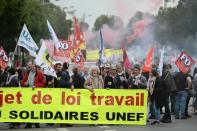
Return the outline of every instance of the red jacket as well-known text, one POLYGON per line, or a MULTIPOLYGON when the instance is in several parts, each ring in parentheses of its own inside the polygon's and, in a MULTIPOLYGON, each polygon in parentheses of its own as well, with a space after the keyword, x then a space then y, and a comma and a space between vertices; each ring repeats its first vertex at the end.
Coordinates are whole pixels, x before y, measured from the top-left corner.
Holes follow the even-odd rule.
MULTIPOLYGON (((37 69, 36 75, 34 81, 34 86, 37 87, 45 87, 46 83, 45 77, 42 71, 37 69)), ((22 79, 21 84, 24 88, 26 86, 25 83, 27 82, 29 75, 29 73, 24 73, 23 76, 23 81, 22 79)))

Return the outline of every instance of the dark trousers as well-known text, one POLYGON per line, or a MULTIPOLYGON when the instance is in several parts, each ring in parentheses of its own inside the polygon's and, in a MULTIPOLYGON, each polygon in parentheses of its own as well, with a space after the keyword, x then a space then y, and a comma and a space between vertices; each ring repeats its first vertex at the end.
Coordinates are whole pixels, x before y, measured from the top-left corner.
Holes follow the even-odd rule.
POLYGON ((170 96, 171 106, 171 111, 174 115, 175 113, 175 104, 176 92, 172 92, 170 96))
POLYGON ((163 99, 163 105, 165 108, 165 112, 163 118, 164 119, 170 119, 171 121, 171 114, 169 104, 170 103, 169 100, 169 94, 165 94, 164 98, 163 99))

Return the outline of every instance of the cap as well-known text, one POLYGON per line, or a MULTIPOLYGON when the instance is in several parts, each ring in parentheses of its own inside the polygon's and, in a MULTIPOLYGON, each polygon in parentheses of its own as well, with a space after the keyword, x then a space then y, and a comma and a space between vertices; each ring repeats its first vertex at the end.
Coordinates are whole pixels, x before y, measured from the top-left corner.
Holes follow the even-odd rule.
POLYGON ((110 64, 105 64, 106 69, 107 68, 110 68, 110 64))

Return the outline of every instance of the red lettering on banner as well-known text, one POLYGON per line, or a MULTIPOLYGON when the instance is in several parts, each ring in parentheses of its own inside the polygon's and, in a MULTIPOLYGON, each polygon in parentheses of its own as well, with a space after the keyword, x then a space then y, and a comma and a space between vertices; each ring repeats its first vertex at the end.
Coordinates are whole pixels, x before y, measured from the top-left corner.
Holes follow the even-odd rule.
POLYGON ((4 106, 3 105, 3 93, 2 95, 3 91, 0 91, 0 107, 4 106))
POLYGON ((42 92, 40 91, 38 91, 37 94, 34 94, 31 99, 33 105, 34 104, 51 104, 52 98, 49 94, 47 94, 42 97, 42 92))
POLYGON ((73 96, 68 96, 66 100, 67 104, 70 105, 74 105, 76 101, 75 97, 73 96))
POLYGON ((50 95, 46 94, 43 98, 43 103, 46 104, 51 104, 52 98, 50 95))
POLYGON ((96 100, 96 96, 95 95, 91 95, 90 97, 92 105, 96 105, 96 101, 94 100, 96 100))
POLYGON ((22 96, 21 92, 17 92, 16 96, 17 98, 17 104, 22 104, 21 98, 22 96))
POLYGON ((14 101, 14 95, 10 94, 7 94, 5 97, 5 102, 9 104, 12 104, 14 101))
POLYGON ((33 94, 31 101, 32 99, 32 104, 41 104, 41 91, 38 91, 38 93, 34 95, 33 94))
POLYGON ((119 106, 123 104, 122 103, 124 98, 124 96, 121 96, 120 100, 118 96, 115 96, 116 101, 119 106))
POLYGON ((136 93, 136 96, 99 96, 91 95, 90 97, 92 106, 93 105, 101 105, 103 104, 109 106, 114 106, 116 104, 119 106, 125 105, 128 106, 144 106, 144 93, 136 93))
POLYGON ((17 104, 21 104, 22 103, 21 99, 22 95, 21 92, 17 92, 16 95, 16 99, 14 94, 6 94, 4 97, 3 92, 4 91, 0 91, 0 106, 1 108, 4 104, 5 101, 5 104, 10 104, 14 103, 15 100, 17 104))
POLYGON ((62 92, 61 103, 63 105, 67 104, 70 105, 76 105, 74 104, 79 105, 80 105, 81 102, 79 101, 81 101, 80 92, 77 93, 77 96, 71 95, 66 96, 66 93, 64 92, 62 92))

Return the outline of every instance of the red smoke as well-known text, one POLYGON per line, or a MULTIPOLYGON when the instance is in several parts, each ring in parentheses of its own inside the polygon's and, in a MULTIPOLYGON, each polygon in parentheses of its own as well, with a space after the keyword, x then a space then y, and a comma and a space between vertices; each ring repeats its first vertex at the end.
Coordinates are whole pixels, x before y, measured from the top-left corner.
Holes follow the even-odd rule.
POLYGON ((132 28, 133 32, 133 34, 128 37, 128 43, 134 43, 132 42, 138 38, 140 38, 143 34, 148 25, 152 22, 151 21, 150 19, 142 19, 144 20, 140 20, 135 23, 132 28))
POLYGON ((102 27, 102 31, 103 39, 106 45, 107 44, 113 45, 117 42, 120 41, 121 37, 121 32, 120 31, 116 31, 112 30, 109 26, 105 25, 102 27))
POLYGON ((86 41, 87 43, 92 40, 96 37, 94 33, 90 31, 87 31, 82 33, 84 33, 85 42, 86 41))

